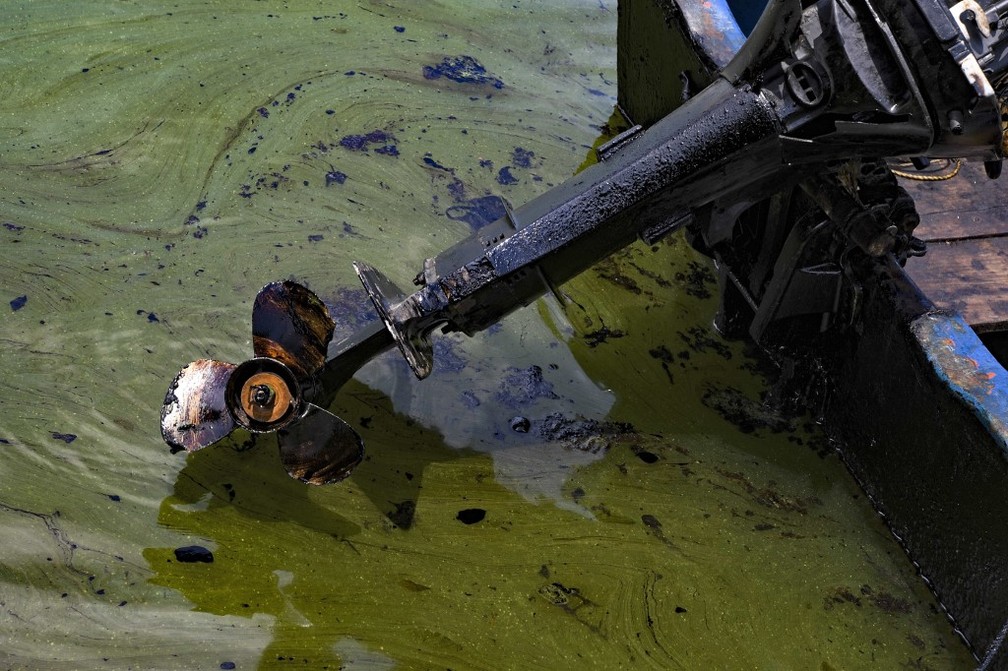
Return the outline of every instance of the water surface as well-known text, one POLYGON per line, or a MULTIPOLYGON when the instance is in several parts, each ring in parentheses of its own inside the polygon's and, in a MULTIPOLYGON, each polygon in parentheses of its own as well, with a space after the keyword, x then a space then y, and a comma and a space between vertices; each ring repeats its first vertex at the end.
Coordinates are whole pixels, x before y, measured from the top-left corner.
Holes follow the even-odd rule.
POLYGON ((762 378, 740 344, 722 341, 710 328, 717 292, 709 264, 679 239, 631 248, 562 288, 566 296, 532 305, 476 339, 442 338, 434 376, 419 384, 392 354, 372 363, 338 396, 333 409, 362 433, 370 456, 352 477, 337 486, 311 489, 286 477, 271 439, 236 439, 187 457, 170 454, 158 435, 158 415, 167 384, 182 365, 201 356, 239 362, 251 354, 249 312, 257 291, 272 279, 295 278, 325 298, 344 332, 368 318, 350 262, 363 259, 406 287, 426 259, 495 213, 495 196, 518 205, 569 177, 584 160, 612 113, 615 96, 615 2, 404 3, 250 2, 7 1, 0 6, 0 169, 0 371, 0 530, 0 659, 5 668, 534 668, 969 668, 971 660, 904 556, 822 437, 806 420, 783 421, 761 409, 762 378), (173 550, 191 544, 212 550, 213 563, 179 563, 173 550), (530 420, 527 434, 511 430, 516 415, 530 420))

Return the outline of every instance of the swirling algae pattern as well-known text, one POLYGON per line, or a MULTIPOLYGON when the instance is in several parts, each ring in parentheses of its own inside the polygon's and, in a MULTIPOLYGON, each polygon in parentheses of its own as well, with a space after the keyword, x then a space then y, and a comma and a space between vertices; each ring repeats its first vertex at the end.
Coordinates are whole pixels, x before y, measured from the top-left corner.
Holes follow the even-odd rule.
POLYGON ((0 325, 0 529, 0 666, 7 668, 435 668, 966 668, 970 659, 893 540, 815 428, 767 417, 757 404, 762 382, 744 348, 710 333, 714 283, 708 266, 679 239, 631 248, 562 288, 565 304, 546 299, 472 340, 438 335, 432 378, 418 383, 394 352, 369 365, 340 393, 333 409, 364 435, 368 457, 349 479, 336 486, 312 489, 286 476, 271 439, 242 435, 190 455, 170 453, 158 434, 158 416, 168 383, 185 363, 202 358, 240 362, 251 352, 250 310, 255 295, 267 282, 294 278, 322 296, 339 328, 370 319, 350 262, 362 259, 405 287, 426 258, 467 234, 490 195, 521 204, 572 174, 610 119, 615 93, 615 1, 397 2, 51 1, 6 0, 0 4, 0 287, 4 295, 0 325), (173 549, 196 545, 211 550, 213 562, 183 563, 173 549))

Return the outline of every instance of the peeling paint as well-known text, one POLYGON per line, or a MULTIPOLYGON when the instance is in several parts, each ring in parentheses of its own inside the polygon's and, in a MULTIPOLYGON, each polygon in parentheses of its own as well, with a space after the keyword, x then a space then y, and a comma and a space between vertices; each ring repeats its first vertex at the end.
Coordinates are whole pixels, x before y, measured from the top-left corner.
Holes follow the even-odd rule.
POLYGON ((911 330, 920 343, 925 355, 939 377, 947 384, 949 389, 963 400, 983 424, 1008 458, 1008 389, 1002 381, 1008 380, 1008 375, 1000 363, 994 358, 967 323, 959 315, 933 312, 920 316, 911 326, 911 330))

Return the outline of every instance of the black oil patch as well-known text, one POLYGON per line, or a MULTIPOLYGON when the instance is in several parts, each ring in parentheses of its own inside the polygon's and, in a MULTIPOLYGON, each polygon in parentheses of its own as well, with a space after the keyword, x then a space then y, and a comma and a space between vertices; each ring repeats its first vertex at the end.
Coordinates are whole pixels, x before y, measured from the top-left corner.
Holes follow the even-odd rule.
POLYGON ((462 201, 447 208, 445 213, 448 218, 455 221, 462 221, 468 224, 472 231, 476 231, 506 216, 507 212, 507 204, 502 197, 495 195, 487 195, 462 201))
POLYGON ((536 432, 539 437, 546 440, 559 443, 565 449, 597 454, 607 451, 615 441, 635 435, 637 430, 630 424, 625 422, 612 422, 590 419, 566 417, 560 413, 552 413, 536 425, 536 432))
POLYGON ((422 70, 425 79, 432 80, 443 78, 459 83, 491 86, 496 89, 502 89, 505 85, 500 79, 488 73, 484 66, 471 56, 464 55, 447 56, 438 64, 424 66, 422 70))
POLYGON ((762 404, 751 399, 741 391, 732 387, 712 387, 705 392, 701 399, 702 403, 720 414, 723 418, 735 426, 744 433, 753 433, 760 429, 769 429, 774 432, 793 430, 791 423, 786 419, 773 412, 762 404))
POLYGON ((184 563, 211 563, 215 560, 212 553, 208 548, 198 545, 193 545, 176 548, 174 554, 177 560, 184 563))
POLYGON ((538 399, 556 399, 560 397, 555 393, 552 383, 544 379, 542 368, 536 365, 523 369, 512 367, 507 369, 495 397, 499 402, 509 407, 516 408, 527 405, 538 399))
POLYGON ((467 525, 471 525, 482 521, 486 516, 486 510, 479 508, 471 508, 461 510, 457 513, 456 518, 459 521, 467 525))

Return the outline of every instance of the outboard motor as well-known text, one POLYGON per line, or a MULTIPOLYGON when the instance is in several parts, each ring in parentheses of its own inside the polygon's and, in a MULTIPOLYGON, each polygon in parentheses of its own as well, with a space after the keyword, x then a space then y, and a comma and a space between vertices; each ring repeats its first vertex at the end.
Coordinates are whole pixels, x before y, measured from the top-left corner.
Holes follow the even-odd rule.
POLYGON ((827 328, 852 287, 843 264, 849 255, 909 257, 924 251, 912 232, 918 220, 911 201, 896 183, 883 160, 890 157, 962 157, 983 162, 990 178, 999 175, 1003 152, 1002 100, 1006 92, 1008 0, 984 4, 968 0, 950 6, 939 0, 772 0, 740 51, 712 83, 648 129, 635 126, 598 149, 597 163, 424 263, 409 294, 364 262, 354 266, 382 320, 338 342, 331 342, 334 325, 323 303, 308 290, 292 282, 269 284, 257 297, 253 311, 253 358, 239 365, 201 359, 182 369, 171 384, 162 412, 162 435, 173 450, 198 450, 223 438, 238 426, 255 432, 278 431, 282 462, 292 477, 317 485, 345 478, 363 457, 363 442, 351 427, 324 408, 360 365, 395 345, 420 380, 432 372, 434 331, 477 333, 637 239, 652 243, 684 226, 694 246, 715 257, 724 269, 723 278, 743 309, 720 316, 722 328, 743 327, 759 341, 777 324, 800 313, 816 315, 817 328, 827 328), (779 231, 762 245, 761 273, 739 273, 745 211, 772 195, 797 186, 827 215, 830 225, 779 231))

